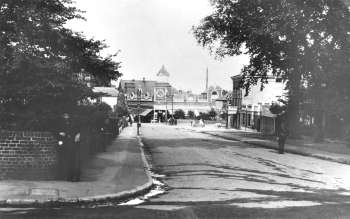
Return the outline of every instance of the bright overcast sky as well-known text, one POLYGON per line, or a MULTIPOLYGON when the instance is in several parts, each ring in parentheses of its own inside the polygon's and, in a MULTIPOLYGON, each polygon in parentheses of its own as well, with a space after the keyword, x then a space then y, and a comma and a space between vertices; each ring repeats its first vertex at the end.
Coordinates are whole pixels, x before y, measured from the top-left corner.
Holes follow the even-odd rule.
POLYGON ((210 14, 211 8, 208 0, 76 0, 75 6, 85 12, 86 21, 79 21, 68 24, 74 30, 82 32, 88 37, 93 37, 100 40, 105 40, 109 48, 105 52, 111 54, 121 50, 117 59, 122 62, 122 79, 156 79, 156 74, 163 64, 170 74, 170 83, 178 89, 191 90, 197 93, 202 92, 205 87, 205 73, 207 66, 209 70, 209 85, 217 85, 230 90, 232 86, 230 76, 239 74, 243 64, 247 62, 247 57, 243 56, 225 59, 221 61, 216 60, 209 54, 208 50, 199 46, 191 33, 191 27, 198 24, 203 17, 210 14))

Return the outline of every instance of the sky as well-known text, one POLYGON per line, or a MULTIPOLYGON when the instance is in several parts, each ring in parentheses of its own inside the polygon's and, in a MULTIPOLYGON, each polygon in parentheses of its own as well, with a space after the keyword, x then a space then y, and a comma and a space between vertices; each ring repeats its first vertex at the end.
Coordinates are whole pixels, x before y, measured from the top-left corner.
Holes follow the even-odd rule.
POLYGON ((208 0, 75 0, 74 5, 79 9, 85 11, 86 21, 79 20, 68 23, 68 27, 79 32, 83 32, 85 36, 105 41, 109 48, 105 50, 103 54, 113 54, 120 50, 116 60, 122 62, 121 72, 123 73, 122 79, 136 79, 157 80, 156 75, 163 64, 170 74, 169 81, 174 88, 185 90, 191 90, 196 93, 204 92, 205 86, 205 73, 207 67, 209 72, 209 85, 218 86, 228 90, 232 89, 231 76, 239 74, 243 65, 248 63, 248 56, 231 57, 218 60, 210 54, 208 50, 198 45, 191 31, 192 26, 199 24, 201 19, 210 14, 212 10, 208 0))

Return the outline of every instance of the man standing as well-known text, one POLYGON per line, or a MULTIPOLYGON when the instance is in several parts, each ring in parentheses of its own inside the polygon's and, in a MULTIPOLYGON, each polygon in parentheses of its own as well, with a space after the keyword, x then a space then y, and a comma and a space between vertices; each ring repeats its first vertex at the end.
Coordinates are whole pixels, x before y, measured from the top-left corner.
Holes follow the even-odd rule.
POLYGON ((131 127, 133 122, 132 115, 127 116, 129 117, 129 121, 131 127))
POLYGON ((58 160, 59 166, 59 179, 65 179, 71 181, 79 181, 80 177, 80 134, 78 130, 74 128, 68 113, 64 113, 62 117, 63 117, 63 122, 58 135, 59 143, 59 148, 58 152, 59 156, 58 160))
POLYGON ((277 116, 277 135, 278 139, 279 153, 282 154, 284 153, 285 143, 288 136, 289 135, 287 123, 286 114, 287 113, 283 112, 277 116))

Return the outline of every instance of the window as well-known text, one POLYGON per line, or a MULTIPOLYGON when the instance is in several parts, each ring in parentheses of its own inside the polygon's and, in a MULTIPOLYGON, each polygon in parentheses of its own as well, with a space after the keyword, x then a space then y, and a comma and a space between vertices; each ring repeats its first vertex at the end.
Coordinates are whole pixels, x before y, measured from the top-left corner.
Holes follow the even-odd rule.
POLYGON ((274 80, 279 83, 283 81, 281 77, 278 77, 274 80))

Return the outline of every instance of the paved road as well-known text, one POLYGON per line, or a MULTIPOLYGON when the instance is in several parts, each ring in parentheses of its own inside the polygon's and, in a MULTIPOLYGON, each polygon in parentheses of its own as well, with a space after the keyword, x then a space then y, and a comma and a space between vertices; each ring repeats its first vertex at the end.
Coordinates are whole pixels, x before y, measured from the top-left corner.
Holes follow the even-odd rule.
POLYGON ((229 141, 203 134, 155 124, 143 124, 142 134, 146 150, 149 154, 154 172, 165 176, 159 179, 166 184, 166 193, 153 198, 137 206, 109 206, 84 209, 80 208, 51 209, 43 210, 12 211, 5 213, 0 213, 0 218, 283 218, 350 218, 350 166, 309 157, 290 154, 280 155, 272 150, 254 147, 240 142, 229 141))

